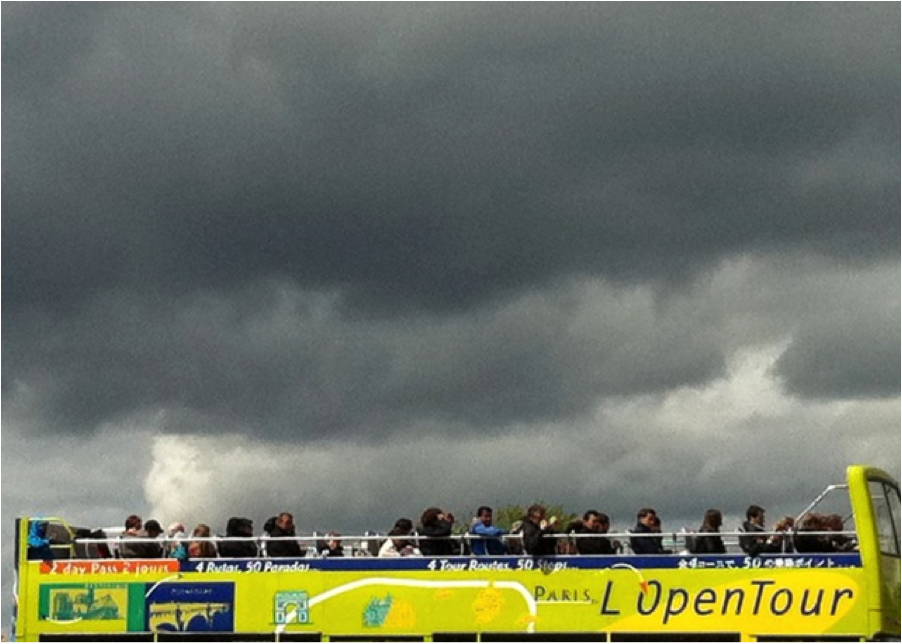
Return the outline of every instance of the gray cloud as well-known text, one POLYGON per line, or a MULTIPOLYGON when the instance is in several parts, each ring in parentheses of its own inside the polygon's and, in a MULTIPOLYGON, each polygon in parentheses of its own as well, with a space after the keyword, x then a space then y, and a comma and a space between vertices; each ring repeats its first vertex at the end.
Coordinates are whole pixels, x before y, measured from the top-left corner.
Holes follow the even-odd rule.
POLYGON ((890 348, 898 341, 899 302, 882 301, 864 310, 871 315, 862 315, 860 311, 847 315, 840 315, 824 324, 813 325, 802 332, 776 365, 777 372, 783 379, 788 389, 796 395, 823 398, 887 397, 898 396, 900 388, 900 355, 890 348))
POLYGON ((458 316, 375 321, 343 319, 332 298, 314 297, 278 284, 261 284, 251 292, 149 303, 120 293, 97 301, 81 315, 70 316, 65 327, 56 327, 52 316, 34 314, 13 327, 7 356, 22 367, 6 381, 8 408, 25 414, 37 410, 46 429, 89 430, 140 411, 146 415, 164 411, 174 431, 220 432, 248 425, 261 435, 319 439, 378 439, 424 419, 441 418, 466 432, 502 429, 518 422, 552 421, 586 413, 599 397, 652 393, 677 385, 705 382, 722 371, 724 356, 714 330, 694 332, 673 318, 687 314, 685 301, 655 306, 653 293, 601 289, 621 301, 598 312, 584 289, 577 286, 458 316))
MULTIPOLYGON (((3 396, 25 387, 49 428, 92 428, 135 411, 166 411, 178 426, 227 428, 233 419, 274 435, 353 435, 365 426, 390 427, 435 415, 476 428, 583 414, 599 396, 642 394, 709 380, 721 371, 726 355, 715 328, 696 336, 692 316, 677 322, 615 305, 602 325, 574 334, 561 303, 532 301, 596 276, 624 288, 687 289, 723 262, 746 253, 819 255, 852 268, 896 256, 898 177, 898 43, 887 19, 898 7, 878 5, 756 12, 740 8, 671 8, 579 7, 569 11, 382 7, 338 12, 322 7, 67 7, 61 11, 20 6, 4 10, 4 183, 3 294, 8 345, 3 396)), ((796 343, 780 367, 795 390, 807 363, 796 343)), ((893 380, 858 379, 856 395, 885 395, 893 380)))
MULTIPOLYGON (((861 257, 895 252, 898 161, 892 141, 898 140, 898 42, 880 12, 898 13, 895 7, 812 11, 786 10, 778 27, 771 13, 694 10, 682 12, 593 8, 561 12, 474 9, 460 12, 396 9, 343 12, 303 8, 162 10, 117 7, 76 11, 75 35, 41 45, 64 53, 27 57, 42 33, 14 11, 3 69, 9 71, 3 111, 12 123, 3 155, 14 162, 3 183, 8 233, 4 238, 5 300, 62 304, 108 288, 168 291, 223 286, 276 273, 307 287, 339 288, 352 305, 394 309, 399 307, 458 308, 582 271, 626 279, 667 278, 694 271, 737 251, 784 244, 861 257), (794 176, 806 159, 860 138, 865 131, 894 170, 880 180, 836 187, 806 185, 794 176), (846 35, 858 28, 872 34, 867 44, 846 35), (749 20, 740 34, 729 24, 737 16, 749 20)), ((59 15, 41 16, 50 37, 59 15)))

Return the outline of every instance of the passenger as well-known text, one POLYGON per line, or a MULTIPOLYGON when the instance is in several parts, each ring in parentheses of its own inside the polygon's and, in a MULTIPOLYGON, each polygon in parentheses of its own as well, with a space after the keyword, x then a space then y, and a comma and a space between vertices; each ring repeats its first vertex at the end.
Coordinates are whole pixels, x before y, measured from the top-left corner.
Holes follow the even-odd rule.
POLYGON ((121 541, 119 547, 121 557, 126 558, 138 558, 143 557, 143 544, 135 540, 143 538, 143 523, 140 516, 133 514, 127 517, 125 521, 125 530, 120 536, 121 541))
POLYGON ((281 512, 275 520, 269 532, 269 536, 275 540, 268 541, 267 547, 267 554, 271 557, 303 557, 306 553, 302 551, 297 540, 287 537, 296 537, 295 527, 292 514, 287 512, 281 512))
MULTIPOLYGON (((857 543, 854 538, 843 534, 837 534, 835 535, 828 535, 826 538, 832 545, 835 551, 840 552, 848 552, 857 549, 857 543)), ((842 533, 845 529, 844 522, 841 515, 837 514, 829 514, 824 519, 824 525, 825 529, 839 533, 842 533)))
MULTIPOLYGON (((86 558, 110 558, 112 555, 107 542, 98 541, 83 545, 86 558)), ((90 530, 88 529, 79 529, 76 534, 76 542, 82 539, 99 540, 106 540, 108 535, 101 529, 90 530)))
POLYGON ((325 557, 344 557, 344 549, 341 542, 338 538, 340 536, 338 532, 331 531, 327 535, 327 539, 317 543, 317 550, 319 555, 325 557))
POLYGON ((167 529, 167 538, 171 539, 180 536, 184 536, 187 530, 184 524, 180 522, 173 522, 167 529))
POLYGON ((159 540, 163 532, 162 528, 158 521, 152 519, 145 522, 143 531, 139 534, 142 538, 155 540, 138 544, 143 557, 148 558, 162 558, 164 551, 164 544, 159 540))
POLYGON ((661 520, 659 516, 655 513, 650 518, 650 525, 652 532, 660 534, 662 531, 661 520))
POLYGON ((185 526, 180 522, 173 522, 168 528, 166 534, 166 539, 164 547, 164 556, 183 560, 188 558, 187 546, 185 545, 184 540, 187 536, 187 532, 185 526))
POLYGON ((201 523, 196 526, 192 533, 192 537, 196 539, 190 542, 188 546, 188 554, 191 559, 202 559, 217 558, 216 549, 212 541, 205 540, 211 536, 212 532, 208 525, 201 523))
POLYGON ((508 552, 503 542, 499 537, 505 533, 502 529, 493 525, 493 509, 487 506, 480 506, 477 511, 477 515, 470 528, 470 534, 479 537, 471 540, 471 548, 472 554, 477 556, 490 555, 502 555, 508 552))
POLYGON ((570 536, 566 538, 560 538, 556 539, 556 554, 561 555, 574 555, 578 554, 577 545, 578 540, 575 535, 582 525, 582 518, 576 518, 565 526, 562 531, 570 536))
POLYGON ((424 556, 438 557, 459 554, 459 547, 456 551, 454 541, 448 538, 452 533, 454 518, 452 514, 431 506, 424 511, 417 529, 418 534, 428 538, 419 540, 419 548, 424 556))
POLYGON ((219 556, 233 558, 254 558, 258 556, 258 549, 253 537, 253 523, 251 519, 240 517, 232 517, 227 521, 225 540, 220 541, 219 548, 219 556))
POLYGON ((726 550, 721 537, 719 534, 719 530, 722 525, 722 514, 719 510, 713 509, 708 509, 705 514, 702 523, 695 540, 695 545, 694 554, 725 554, 726 550))
POLYGON ((412 531, 412 522, 408 519, 399 519, 388 533, 389 538, 383 543, 378 552, 378 557, 393 557, 416 556, 422 554, 409 539, 402 538, 410 535, 412 531))
POLYGON ((27 558, 30 560, 53 560, 54 554, 51 545, 52 541, 48 534, 48 527, 49 525, 47 521, 36 520, 30 522, 27 543, 27 558))
POLYGON ((827 535, 821 534, 810 534, 813 533, 824 532, 828 530, 826 519, 823 515, 816 513, 810 513, 802 519, 801 526, 794 536, 793 543, 796 551, 800 553, 828 553, 837 551, 835 547, 827 535))
POLYGON ((791 534, 794 527, 795 521, 793 517, 785 516, 777 522, 773 527, 773 531, 780 534, 771 535, 768 539, 766 552, 773 553, 782 553, 794 551, 791 534))
POLYGON ((513 555, 524 555, 522 532, 523 521, 516 521, 511 525, 511 530, 505 544, 506 549, 508 554, 513 555))
POLYGON ((637 523, 632 532, 635 536, 630 536, 630 546, 634 554, 644 555, 649 554, 655 555, 665 554, 661 537, 649 536, 660 533, 660 522, 654 509, 650 508, 641 508, 637 514, 637 523))
MULTIPOLYGON (((601 534, 606 534, 610 532, 610 519, 608 515, 603 512, 599 513, 599 530, 601 534)), ((612 554, 620 553, 622 546, 620 541, 615 539, 613 540, 606 536, 605 538, 610 544, 613 550, 612 554)))
POLYGON ((753 557, 757 556, 763 552, 769 552, 768 545, 768 538, 762 534, 766 531, 765 524, 765 509, 758 505, 753 504, 748 507, 746 513, 746 521, 743 522, 742 527, 743 534, 739 537, 739 543, 742 550, 747 554, 753 557))
MULTIPOLYGON (((651 518, 651 524, 652 532, 658 534, 662 534, 661 518, 656 514, 651 518)), ((666 554, 671 554, 672 550, 663 548, 663 537, 658 537, 659 543, 661 546, 661 553, 666 554)))
MULTIPOLYGON (((581 520, 574 521, 567 528, 566 532, 581 535, 603 535, 609 528, 609 518, 604 514, 596 510, 587 510, 581 520)), ((616 553, 615 547, 609 538, 601 536, 587 536, 574 539, 576 553, 583 555, 612 555, 616 553)))
POLYGON ((528 508, 522 524, 522 532, 523 546, 526 553, 533 556, 548 556, 556 554, 556 540, 549 535, 555 534, 557 521, 554 517, 550 520, 546 520, 546 508, 539 504, 534 504, 528 508))

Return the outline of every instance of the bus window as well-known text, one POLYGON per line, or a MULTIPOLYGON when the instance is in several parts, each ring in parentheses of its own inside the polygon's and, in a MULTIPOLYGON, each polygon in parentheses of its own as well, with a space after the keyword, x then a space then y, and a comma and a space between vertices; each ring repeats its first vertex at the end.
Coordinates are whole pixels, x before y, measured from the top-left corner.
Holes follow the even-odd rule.
POLYGON ((885 555, 900 557, 900 548, 899 523, 900 519, 900 498, 898 489, 879 481, 869 481, 870 494, 874 508, 875 518, 879 536, 881 552, 885 555))

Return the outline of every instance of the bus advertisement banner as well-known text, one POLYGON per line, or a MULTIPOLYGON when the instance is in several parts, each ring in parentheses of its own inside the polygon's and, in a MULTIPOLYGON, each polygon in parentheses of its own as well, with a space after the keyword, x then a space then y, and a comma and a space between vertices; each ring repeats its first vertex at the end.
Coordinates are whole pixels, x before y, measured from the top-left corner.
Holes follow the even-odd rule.
POLYGON ((111 581, 108 575, 86 573, 46 575, 39 585, 31 632, 173 631, 266 632, 328 631, 333 634, 383 636, 457 631, 542 632, 693 632, 730 631, 753 636, 758 633, 841 635, 859 633, 867 609, 862 568, 815 568, 697 569, 688 574, 682 569, 642 569, 625 563, 595 570, 572 568, 521 570, 383 570, 376 575, 352 571, 283 571, 278 573, 184 572, 171 575, 130 575, 111 581))

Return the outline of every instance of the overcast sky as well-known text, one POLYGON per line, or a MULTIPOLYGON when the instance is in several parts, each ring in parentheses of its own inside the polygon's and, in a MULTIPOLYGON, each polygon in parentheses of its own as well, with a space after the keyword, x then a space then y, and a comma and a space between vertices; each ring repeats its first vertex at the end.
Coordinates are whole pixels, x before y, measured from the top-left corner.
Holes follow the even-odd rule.
POLYGON ((7 544, 14 515, 59 514, 85 525, 118 525, 131 511, 162 521, 209 522, 217 531, 236 513, 261 521, 281 509, 294 511, 300 531, 382 529, 435 503, 466 517, 481 503, 558 502, 575 511, 597 506, 625 529, 643 504, 656 507, 667 522, 697 524, 708 506, 737 517, 753 501, 777 514, 796 511, 853 462, 870 462, 900 475, 900 6, 895 4, 298 5, 2 4, 2 305, 3 540, 7 544))

